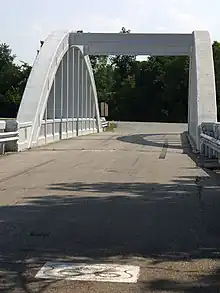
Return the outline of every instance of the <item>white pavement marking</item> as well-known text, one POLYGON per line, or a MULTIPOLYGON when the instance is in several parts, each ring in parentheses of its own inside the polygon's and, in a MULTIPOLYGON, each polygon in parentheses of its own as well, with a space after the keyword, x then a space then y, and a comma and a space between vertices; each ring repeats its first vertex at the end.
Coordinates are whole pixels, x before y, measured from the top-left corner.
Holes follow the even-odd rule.
POLYGON ((114 149, 82 149, 83 152, 107 152, 108 151, 109 152, 113 152, 118 150, 114 149))
POLYGON ((138 279, 140 270, 139 266, 126 265, 108 264, 92 264, 78 263, 52 262, 47 262, 40 270, 37 274, 35 278, 50 279, 60 279, 71 280, 90 281, 109 282, 132 283, 136 283, 138 279))

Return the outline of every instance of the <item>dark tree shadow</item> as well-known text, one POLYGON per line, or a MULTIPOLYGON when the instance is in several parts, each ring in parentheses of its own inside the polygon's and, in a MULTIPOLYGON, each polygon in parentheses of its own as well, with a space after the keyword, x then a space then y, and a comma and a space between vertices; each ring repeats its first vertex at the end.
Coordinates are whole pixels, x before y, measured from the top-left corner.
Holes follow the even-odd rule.
MULTIPOLYGON (((149 134, 145 133, 147 134, 133 134, 131 135, 118 137, 117 140, 121 141, 121 142, 137 144, 145 146, 149 146, 161 148, 164 146, 164 142, 159 142, 155 141, 155 136, 157 140, 158 139, 163 140, 167 135, 171 136, 173 135, 174 137, 178 135, 180 133, 159 133, 149 134), (154 137, 154 139, 152 142, 151 137, 154 137)), ((173 149, 182 149, 183 147, 182 145, 169 143, 168 146, 168 148, 173 149)))
MULTIPOLYGON (((47 283, 37 280, 33 276, 46 260, 63 260, 68 261, 77 258, 86 258, 92 262, 104 262, 107 258, 116 257, 121 260, 136 256, 152 260, 152 266, 159 263, 185 261, 189 262, 200 259, 219 259, 220 247, 220 228, 219 215, 220 209, 219 186, 215 183, 208 179, 203 182, 203 198, 198 197, 198 185, 194 178, 188 178, 175 179, 170 184, 113 182, 104 182, 95 184, 75 183, 58 183, 48 187, 48 193, 59 192, 60 196, 52 195, 40 195, 34 198, 24 198, 24 202, 15 206, 4 206, 0 208, 0 227, 1 235, 0 242, 1 260, 0 264, 5 292, 10 292, 9 288, 18 288, 23 287, 41 290, 47 283), (26 275, 30 270, 32 274, 32 278, 26 275)), ((180 282, 175 284, 168 281, 160 280, 143 284, 143 292, 149 289, 162 290, 166 289, 170 292, 196 292, 190 284, 180 282)), ((212 282, 207 278, 203 286, 203 276, 196 282, 207 289, 200 292, 214 292, 212 282)), ((33 290, 27 288, 25 292, 33 292, 33 290)))
MULTIPOLYGON (((188 133, 189 132, 185 131, 181 133, 165 133, 143 134, 137 134, 125 136, 118 137, 117 140, 126 143, 138 144, 144 146, 148 147, 147 146, 159 148, 161 149, 165 147, 168 149, 181 150, 183 154, 187 154, 195 163, 198 167, 202 167, 204 170, 203 166, 204 158, 197 154, 194 154, 191 149, 190 143, 188 139, 188 133), (177 138, 175 137, 180 134, 180 142, 179 144, 178 140, 176 144, 172 144, 169 140, 167 144, 165 140, 166 136, 177 138)), ((213 174, 211 171, 209 174, 211 177, 213 174)), ((206 170, 204 171, 210 171, 208 170, 204 169, 206 170)))
POLYGON ((189 282, 185 281, 180 282, 174 281, 167 279, 160 279, 148 282, 144 282, 142 285, 142 292, 174 292, 195 293, 219 293, 220 291, 220 270, 219 268, 209 273, 211 274, 202 275, 195 281, 194 282, 190 281, 189 282))

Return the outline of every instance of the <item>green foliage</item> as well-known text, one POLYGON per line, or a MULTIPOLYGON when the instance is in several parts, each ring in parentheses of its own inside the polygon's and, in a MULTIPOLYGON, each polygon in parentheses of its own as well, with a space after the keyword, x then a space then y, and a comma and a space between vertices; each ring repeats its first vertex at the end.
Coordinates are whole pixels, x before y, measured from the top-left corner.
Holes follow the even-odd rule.
MULTIPOLYGON (((189 58, 181 56, 161 57, 149 57, 148 60, 140 62, 136 60, 135 56, 111 56, 107 58, 106 65, 101 68, 97 66, 100 57, 96 56, 96 64, 94 64, 95 79, 99 96, 99 101, 106 101, 109 105, 109 119, 116 120, 145 121, 178 122, 187 122, 188 108, 188 86, 189 64, 189 58)), ((216 78, 218 113, 220 113, 220 43, 214 41, 213 50, 216 78)), ((131 32, 123 27, 120 33, 129 33, 131 32)))
POLYGON ((23 62, 20 66, 15 63, 15 55, 13 55, 11 50, 8 45, 3 43, 4 44, 0 44, 0 117, 5 117, 12 118, 16 117, 17 113, 20 103, 21 99, 28 77, 30 73, 31 67, 27 64, 23 62))
POLYGON ((95 77, 97 90, 99 100, 104 102, 109 100, 109 95, 111 95, 112 85, 112 77, 113 79, 111 64, 109 64, 109 60, 108 56, 91 56, 90 58, 91 64, 93 68, 93 72, 95 77))
POLYGON ((109 122, 108 125, 107 129, 106 127, 105 130, 106 131, 114 131, 115 128, 117 128, 117 124, 113 122, 109 122))

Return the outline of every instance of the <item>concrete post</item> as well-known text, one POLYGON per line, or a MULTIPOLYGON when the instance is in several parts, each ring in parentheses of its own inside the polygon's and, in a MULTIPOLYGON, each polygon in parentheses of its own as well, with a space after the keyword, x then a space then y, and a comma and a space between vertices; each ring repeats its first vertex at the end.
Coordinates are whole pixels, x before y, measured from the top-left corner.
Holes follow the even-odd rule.
POLYGON ((194 31, 193 34, 193 40, 191 56, 191 60, 189 92, 189 100, 190 114, 188 118, 190 122, 189 129, 189 133, 195 144, 198 151, 200 150, 200 127, 202 122, 217 122, 217 111, 216 98, 215 79, 212 46, 211 40, 208 32, 204 31, 194 31))
MULTIPOLYGON (((19 126, 17 121, 15 120, 6 120, 5 132, 13 132, 18 131, 19 126)), ((18 142, 16 141, 13 141, 5 143, 5 148, 4 152, 5 151, 17 152, 18 150, 18 142)))

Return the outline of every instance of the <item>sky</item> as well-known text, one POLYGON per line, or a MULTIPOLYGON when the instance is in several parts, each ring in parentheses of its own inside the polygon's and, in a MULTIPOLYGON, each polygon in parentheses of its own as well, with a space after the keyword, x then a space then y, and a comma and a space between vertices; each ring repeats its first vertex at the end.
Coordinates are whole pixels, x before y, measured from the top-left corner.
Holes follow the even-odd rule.
POLYGON ((220 19, 219 15, 220 7, 220 0, 211 0, 207 1, 195 0, 133 0, 113 0, 109 1, 101 0, 17 0, 0 0, 0 9, 1 13, 0 22, 0 43, 4 42, 8 44, 18 59, 32 64, 39 46, 39 41, 45 39, 52 31, 59 30, 82 30, 86 32, 119 32, 123 26, 127 29, 134 33, 153 33, 157 32, 186 33, 190 33, 195 30, 209 30, 212 40, 220 41, 220 19))

